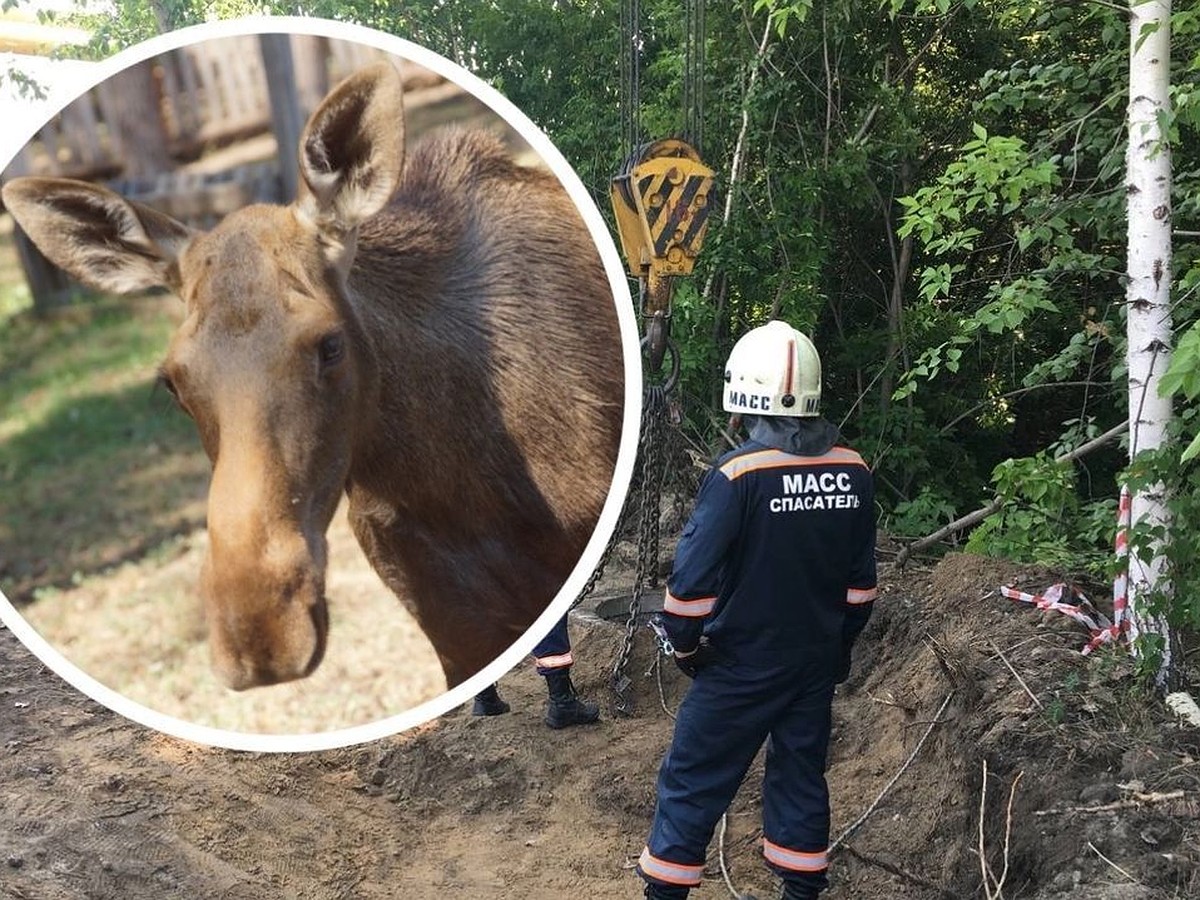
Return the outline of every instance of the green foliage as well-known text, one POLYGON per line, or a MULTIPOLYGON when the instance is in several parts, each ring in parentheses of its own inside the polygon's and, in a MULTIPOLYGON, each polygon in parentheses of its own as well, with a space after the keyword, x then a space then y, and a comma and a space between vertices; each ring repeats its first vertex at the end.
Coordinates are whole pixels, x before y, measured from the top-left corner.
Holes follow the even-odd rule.
POLYGON ((1057 456, 1067 453, 1098 436, 1099 428, 1093 419, 1074 419, 1063 422, 1063 431, 1047 451, 1031 457, 1006 459, 994 468, 991 484, 1002 506, 971 533, 966 548, 973 552, 1084 572, 1100 580, 1110 580, 1116 573, 1112 549, 1117 526, 1117 498, 1109 495, 1085 500, 1080 491, 1078 471, 1071 463, 1055 462, 1057 456))
MULTIPOLYGON (((946 393, 975 401, 950 419, 956 434, 1003 425, 1018 433, 1043 435, 1039 442, 1010 447, 993 471, 993 483, 1006 505, 970 535, 970 549, 1110 576, 1119 459, 1115 451, 1089 459, 1087 470, 1052 464, 1049 457, 1087 439, 1125 415, 1123 285, 1125 226, 1122 136, 1129 32, 1119 10, 1100 5, 1078 8, 1039 3, 1005 6, 1001 17, 1023 35, 1009 60, 976 76, 971 135, 900 203, 905 215, 898 233, 915 241, 916 298, 907 309, 908 366, 896 383, 894 398, 943 417, 951 408, 946 393), (947 363, 950 349, 962 350, 953 367, 947 363), (1059 382, 1063 388, 1036 390, 1059 382)), ((1189 536, 1200 530, 1200 504, 1189 463, 1200 451, 1197 437, 1181 459, 1178 448, 1157 455, 1158 464, 1137 483, 1167 486, 1173 524, 1135 533, 1135 545, 1168 547, 1169 569, 1176 593, 1148 599, 1151 608, 1178 626, 1196 628, 1194 561, 1200 549, 1189 536)), ((1189 50, 1176 58, 1169 138, 1172 144, 1178 202, 1174 218, 1186 229, 1196 217, 1200 172, 1194 92, 1200 56, 1189 50)), ((1196 435, 1200 392, 1200 331, 1184 328, 1163 388, 1180 398, 1181 428, 1196 435)), ((1186 324, 1197 315, 1197 253, 1195 241, 1176 242, 1175 315, 1186 324)), ((1186 48, 1198 22, 1191 8, 1175 29, 1175 43, 1186 48)))
POLYGON ((1051 160, 1033 160, 1024 142, 1017 137, 989 135, 983 125, 972 123, 975 139, 962 146, 959 157, 949 165, 933 185, 921 188, 913 196, 899 198, 899 203, 908 211, 898 233, 901 238, 915 232, 931 254, 938 255, 974 248, 973 239, 981 234, 980 230, 962 224, 973 215, 1014 213, 1030 195, 1059 182, 1056 164, 1051 160))
POLYGON ((951 0, 881 0, 880 6, 888 11, 889 15, 894 18, 904 12, 914 15, 945 15, 955 8, 970 9, 976 6, 977 0, 963 0, 956 4, 951 0))
MULTIPOLYGON (((1005 240, 1016 244, 1016 252, 1024 252, 1034 245, 1054 244, 1060 236, 1069 244, 1067 221, 1060 215, 1025 222, 1017 213, 1024 207, 1039 208, 1035 202, 1060 183, 1056 160, 1033 160, 1023 141, 1017 138, 989 135, 983 125, 972 124, 974 139, 961 147, 961 154, 934 183, 898 200, 906 212, 898 233, 900 237, 915 236, 931 261, 919 273, 919 295, 928 305, 928 315, 922 324, 927 330, 950 331, 950 338, 924 350, 902 381, 895 399, 907 397, 917 389, 918 380, 931 380, 943 369, 942 358, 945 353, 948 372, 957 372, 963 348, 976 340, 1017 332, 1037 310, 1056 312, 1057 308, 1049 298, 1050 282, 1041 274, 994 281, 975 292, 982 304, 955 314, 971 300, 954 295, 954 278, 968 270, 984 230, 972 223, 984 224, 989 220, 1007 217, 1005 240)), ((991 227, 986 236, 989 241, 997 240, 997 228, 991 227)))
POLYGON ((1087 694, 1087 685, 1083 676, 1078 671, 1072 670, 1067 672, 1060 682, 1053 689, 1053 694, 1046 704, 1042 714, 1055 726, 1065 724, 1069 719, 1079 717, 1080 709, 1090 704, 1087 694))
POLYGON ((898 537, 918 537, 932 532, 954 520, 957 515, 956 510, 949 498, 935 488, 925 485, 912 500, 903 500, 895 504, 885 524, 887 532, 898 537))
POLYGON ((78 11, 70 15, 67 20, 91 33, 91 38, 86 45, 63 47, 59 52, 65 56, 82 59, 101 60, 133 45, 156 35, 160 32, 150 3, 130 2, 115 3, 111 11, 99 12, 78 11))
POLYGON ((770 21, 781 37, 785 36, 790 23, 794 21, 798 25, 802 25, 811 13, 813 9, 813 0, 791 0, 787 2, 780 0, 755 0, 753 11, 757 14, 767 9, 770 21))
POLYGON ((1065 700, 1061 697, 1055 696, 1048 701, 1045 708, 1044 714, 1051 724, 1056 726, 1064 723, 1067 716, 1067 705, 1065 700))
POLYGON ((26 100, 44 100, 47 95, 42 85, 34 78, 16 68, 10 68, 0 74, 0 89, 8 82, 15 86, 20 97, 26 100))
POLYGON ((967 544, 968 551, 1034 563, 1064 565, 1072 560, 1074 551, 1064 524, 1079 509, 1072 470, 1040 453, 1034 457, 1006 459, 994 469, 992 479, 996 494, 1005 504, 972 532, 967 544))
MULTIPOLYGON (((1180 395, 1188 401, 1195 401, 1200 395, 1200 321, 1196 321, 1179 338, 1167 371, 1159 381, 1159 391, 1162 396, 1180 395)), ((1200 434, 1197 434, 1181 454, 1180 461, 1185 464, 1200 454, 1200 434)), ((1188 419, 1194 418, 1195 406, 1189 408, 1193 415, 1188 419)))

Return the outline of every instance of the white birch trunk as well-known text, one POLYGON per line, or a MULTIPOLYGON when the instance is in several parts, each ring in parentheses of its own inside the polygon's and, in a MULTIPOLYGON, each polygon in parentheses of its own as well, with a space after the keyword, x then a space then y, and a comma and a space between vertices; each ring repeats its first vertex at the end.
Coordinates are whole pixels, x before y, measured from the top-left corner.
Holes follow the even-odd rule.
MULTIPOLYGON (((1131 0, 1129 135, 1127 157, 1128 232, 1127 336, 1131 459, 1144 450, 1159 448, 1166 440, 1166 429, 1172 415, 1171 399, 1159 397, 1158 382, 1169 363, 1172 333, 1170 305, 1171 265, 1171 158, 1160 118, 1169 110, 1170 0, 1131 0)), ((1170 640, 1166 622, 1145 610, 1146 597, 1153 591, 1170 592, 1161 547, 1130 548, 1129 599, 1131 639, 1144 632, 1161 636, 1165 656, 1156 680, 1163 686, 1170 666, 1170 640)), ((1157 485, 1133 495, 1131 515, 1132 524, 1169 523, 1164 486, 1157 485)))

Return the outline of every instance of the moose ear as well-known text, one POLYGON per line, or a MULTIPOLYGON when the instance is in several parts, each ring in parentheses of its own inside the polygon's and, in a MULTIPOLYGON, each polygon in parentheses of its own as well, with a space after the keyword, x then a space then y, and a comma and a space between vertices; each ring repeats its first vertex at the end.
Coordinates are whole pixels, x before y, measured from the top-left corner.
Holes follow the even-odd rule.
POLYGON ((355 73, 334 88, 310 118, 301 137, 299 153, 302 188, 296 206, 302 214, 322 228, 348 232, 383 208, 396 188, 404 160, 404 128, 401 79, 393 64, 382 62, 355 73))
POLYGON ((10 180, 2 189, 3 202, 21 228, 48 259, 90 287, 121 294, 159 286, 179 289, 178 258, 195 233, 170 217, 93 184, 68 179, 25 177, 10 180))

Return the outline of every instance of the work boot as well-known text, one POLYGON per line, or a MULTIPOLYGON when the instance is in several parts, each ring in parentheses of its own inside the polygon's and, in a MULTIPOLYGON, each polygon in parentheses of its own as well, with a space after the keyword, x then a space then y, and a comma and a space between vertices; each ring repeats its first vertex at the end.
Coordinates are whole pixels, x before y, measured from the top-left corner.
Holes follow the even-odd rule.
POLYGON ((500 697, 495 685, 490 685, 478 693, 475 697, 472 712, 472 716, 494 716, 508 713, 512 707, 500 697))
POLYGON ((800 882, 785 880, 782 884, 780 900, 818 900, 821 889, 811 885, 800 882))
POLYGON ((595 723, 599 718, 599 709, 597 704, 584 701, 579 699, 571 682, 569 672, 561 671, 545 675, 549 696, 547 703, 545 721, 550 728, 557 729, 575 725, 595 723))
POLYGON ((645 900, 687 900, 689 892, 689 888, 680 886, 669 886, 650 883, 645 883, 644 894, 645 900))

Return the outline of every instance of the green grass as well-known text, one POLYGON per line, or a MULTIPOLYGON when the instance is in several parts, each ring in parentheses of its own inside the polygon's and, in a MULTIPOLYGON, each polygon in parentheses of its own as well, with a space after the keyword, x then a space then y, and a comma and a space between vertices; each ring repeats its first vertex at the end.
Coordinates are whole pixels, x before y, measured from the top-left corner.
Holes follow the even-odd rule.
POLYGON ((178 300, 168 296, 137 298, 89 297, 43 316, 35 315, 7 234, 0 233, 0 587, 14 601, 29 600, 37 592, 144 552, 173 535, 201 524, 208 468, 190 422, 154 384, 156 366, 182 311, 178 300))

